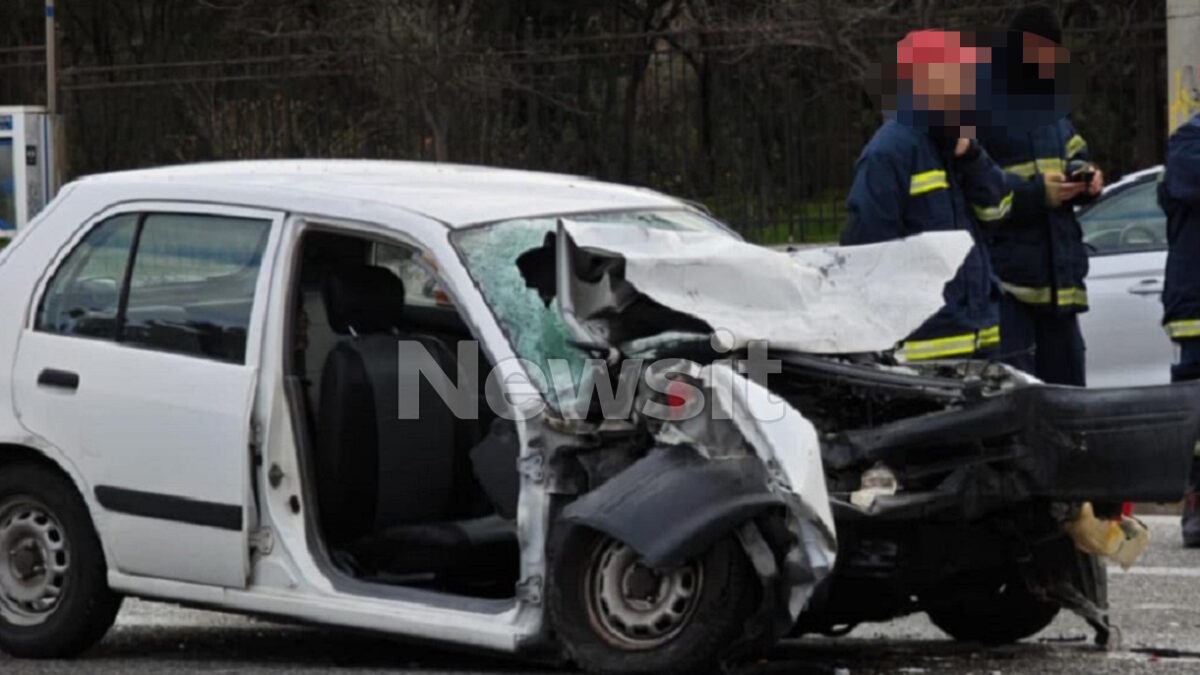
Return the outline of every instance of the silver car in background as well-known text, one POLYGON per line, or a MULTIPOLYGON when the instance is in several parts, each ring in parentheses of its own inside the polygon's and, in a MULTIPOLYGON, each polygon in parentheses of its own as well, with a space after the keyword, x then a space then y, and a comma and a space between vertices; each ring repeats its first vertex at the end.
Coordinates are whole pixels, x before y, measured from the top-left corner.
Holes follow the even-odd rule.
POLYGON ((1094 387, 1132 386, 1161 384, 1169 381, 1172 347, 1161 326, 1162 309, 1161 298, 1164 280, 1167 244, 1166 216, 1157 203, 1157 183, 1164 167, 1159 166, 1129 174, 1106 188, 1099 200, 1080 210, 1078 218, 1090 253, 1090 271, 1087 281, 1090 310, 1080 318, 1086 345, 1087 383, 1094 387))

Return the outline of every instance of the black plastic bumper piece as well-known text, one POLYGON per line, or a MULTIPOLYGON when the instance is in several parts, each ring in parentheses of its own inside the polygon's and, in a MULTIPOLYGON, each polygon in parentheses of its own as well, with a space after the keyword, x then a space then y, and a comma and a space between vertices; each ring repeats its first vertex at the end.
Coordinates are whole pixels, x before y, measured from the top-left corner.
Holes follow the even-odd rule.
POLYGON ((1175 501, 1182 497, 1200 425, 1200 383, 1183 383, 1168 386, 1109 389, 1089 389, 1049 386, 1028 386, 957 409, 915 417, 869 429, 844 432, 823 448, 827 468, 844 469, 881 462, 908 473, 926 466, 953 466, 995 461, 1009 463, 1024 476, 1031 495, 1065 501, 1175 501))

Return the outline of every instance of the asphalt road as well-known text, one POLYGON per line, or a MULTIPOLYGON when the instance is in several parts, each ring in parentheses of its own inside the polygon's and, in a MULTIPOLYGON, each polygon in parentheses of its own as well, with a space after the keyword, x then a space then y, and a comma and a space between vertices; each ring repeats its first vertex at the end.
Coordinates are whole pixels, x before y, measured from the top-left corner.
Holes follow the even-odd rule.
MULTIPOLYGON (((1181 549, 1177 516, 1148 516, 1154 543, 1132 572, 1110 571, 1110 604, 1122 637, 1118 648, 1103 650, 1092 646, 1090 630, 1082 620, 1064 613, 1043 633, 1019 645, 989 651, 949 641, 921 615, 885 624, 863 625, 843 639, 801 639, 782 644, 768 660, 746 667, 745 674, 975 673, 981 675, 1021 673, 1140 673, 1167 674, 1200 672, 1200 552, 1181 549)), ((102 643, 78 661, 17 662, 0 655, 0 674, 19 675, 70 673, 329 673, 352 672, 434 673, 532 673, 563 672, 506 661, 406 645, 374 637, 275 624, 216 613, 190 611, 160 604, 128 600, 115 628, 102 643)))

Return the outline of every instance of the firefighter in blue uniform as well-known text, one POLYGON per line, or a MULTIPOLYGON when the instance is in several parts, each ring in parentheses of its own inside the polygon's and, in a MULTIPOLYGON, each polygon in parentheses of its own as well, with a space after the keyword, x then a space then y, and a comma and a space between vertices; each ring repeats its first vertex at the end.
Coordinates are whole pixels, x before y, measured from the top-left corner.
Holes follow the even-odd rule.
MULTIPOLYGON (((948 117, 943 110, 927 109, 902 121, 887 119, 861 152, 847 203, 848 223, 841 236, 843 246, 888 241, 929 231, 956 230, 970 233, 977 241, 956 275, 944 288, 945 305, 901 344, 896 355, 906 361, 979 356, 994 351, 999 344, 999 291, 987 255, 979 242, 979 229, 1001 223, 1007 216, 1013 199, 1000 170, 977 141, 961 138, 957 126, 938 123, 948 117)), ((921 55, 920 42, 943 41, 940 31, 922 31, 906 37, 908 44, 917 43, 916 58, 902 65, 912 67, 914 87, 920 89, 924 64, 945 65, 944 51, 936 48, 932 57, 921 55)), ((945 105, 945 97, 923 99, 945 105)), ((934 87, 943 92, 947 83, 937 82, 934 87)), ((949 82, 950 90, 959 89, 960 82, 949 82)), ((901 118, 912 110, 899 110, 901 118)))
MULTIPOLYGON (((1171 369, 1171 378, 1174 382, 1200 379, 1200 115, 1196 115, 1176 130, 1168 141, 1166 170, 1158 189, 1159 201, 1167 216, 1168 251, 1164 289, 1162 300, 1164 308, 1163 326, 1175 346, 1176 357, 1171 369)), ((1193 460, 1188 482, 1188 491, 1183 514, 1183 540, 1187 547, 1200 547, 1200 457, 1193 460)))
MULTIPOLYGON (((1089 307, 1084 280, 1088 271, 1088 257, 1073 207, 1096 196, 1103 187, 1103 176, 1089 161, 1087 144, 1066 118, 1028 129, 985 130, 980 140, 1003 170, 1014 197, 1011 221, 1005 228, 989 232, 986 238, 991 261, 1005 291, 1001 306, 1001 354, 1004 361, 1049 383, 1081 386, 1085 384, 1084 344, 1077 317, 1089 307)), ((1054 94, 1055 79, 1038 75, 1039 67, 1057 67, 1053 56, 1061 41, 1061 30, 1054 12, 1043 5, 1032 5, 1019 12, 1009 27, 1015 45, 1008 53, 1016 60, 1007 79, 1024 87, 1029 100, 1044 102, 1054 94), (1040 55, 1027 62, 1022 55, 1040 55)))

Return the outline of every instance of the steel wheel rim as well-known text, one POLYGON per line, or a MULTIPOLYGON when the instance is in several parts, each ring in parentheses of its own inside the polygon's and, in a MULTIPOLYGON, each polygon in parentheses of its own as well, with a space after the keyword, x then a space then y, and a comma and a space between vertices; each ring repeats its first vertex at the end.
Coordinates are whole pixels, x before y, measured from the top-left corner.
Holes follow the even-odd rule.
POLYGON ((670 570, 658 571, 645 566, 634 551, 623 543, 613 540, 608 540, 595 548, 584 579, 584 594, 590 622, 599 635, 612 645, 625 650, 636 651, 654 649, 674 639, 688 624, 695 612, 703 585, 703 566, 698 560, 670 570))
POLYGON ((65 530, 48 509, 34 499, 19 497, 0 504, 0 616, 13 625, 31 626, 43 623, 52 615, 64 593, 71 562, 69 546, 65 530))

